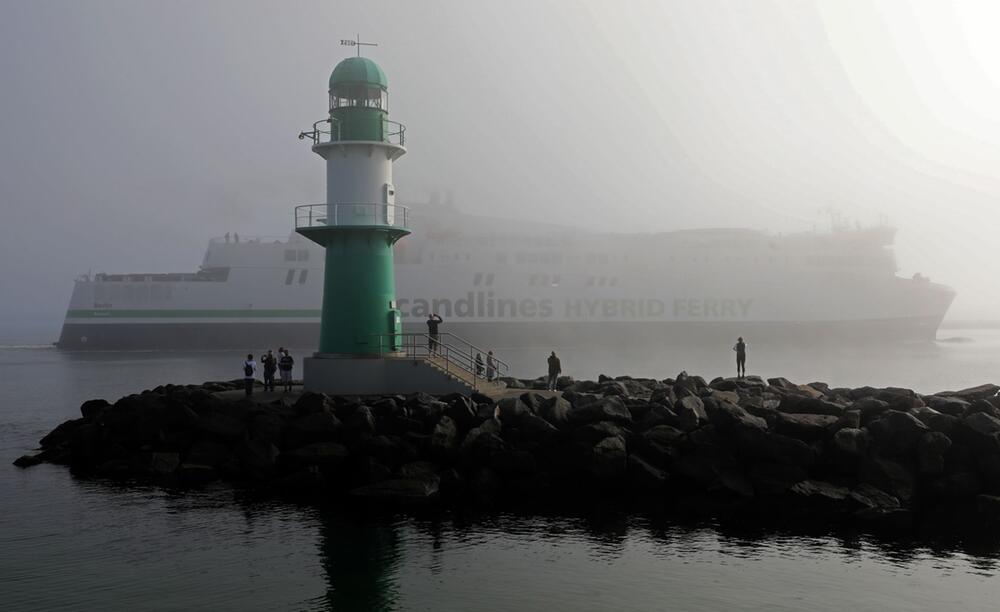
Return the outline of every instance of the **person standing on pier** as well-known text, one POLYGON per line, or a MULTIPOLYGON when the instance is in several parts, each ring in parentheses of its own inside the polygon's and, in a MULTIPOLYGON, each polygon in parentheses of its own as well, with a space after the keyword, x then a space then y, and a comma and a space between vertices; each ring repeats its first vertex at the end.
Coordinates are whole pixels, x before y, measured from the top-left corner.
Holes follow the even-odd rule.
POLYGON ((294 359, 290 355, 288 349, 283 349, 283 353, 279 360, 278 365, 280 372, 281 381, 285 392, 291 392, 292 388, 292 371, 294 363, 294 359))
POLYGON ((248 354, 246 360, 243 365, 245 393, 248 397, 252 395, 255 378, 255 374, 257 369, 257 365, 252 354, 248 354))
POLYGON ((738 374, 738 378, 743 378, 746 374, 745 370, 746 358, 746 352, 747 344, 742 337, 739 337, 737 343, 732 347, 736 354, 738 374))
POLYGON ((437 352, 439 333, 439 326, 444 320, 437 314, 431 314, 427 320, 428 333, 429 337, 428 346, 431 353, 437 352))
POLYGON ((261 357, 261 362, 263 366, 264 386, 266 391, 275 391, 275 374, 277 370, 277 360, 273 355, 272 351, 269 349, 266 354, 261 357))
POLYGON ((489 350, 486 359, 486 377, 487 381, 492 382, 496 375, 497 364, 496 359, 494 355, 492 350, 489 350))
POLYGON ((479 378, 483 376, 484 372, 484 362, 481 353, 477 352, 475 359, 475 363, 476 377, 479 378))
POLYGON ((557 386, 558 377, 561 372, 561 362, 553 350, 547 360, 548 366, 548 374, 547 389, 552 391, 556 390, 557 386))

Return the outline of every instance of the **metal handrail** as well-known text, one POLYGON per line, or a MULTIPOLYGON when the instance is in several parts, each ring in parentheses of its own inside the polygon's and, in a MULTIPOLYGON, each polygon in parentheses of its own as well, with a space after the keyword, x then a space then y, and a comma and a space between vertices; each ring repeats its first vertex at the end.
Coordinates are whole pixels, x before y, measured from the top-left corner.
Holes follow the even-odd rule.
POLYGON ((400 205, 380 203, 338 203, 334 204, 310 204, 295 206, 295 230, 306 228, 348 226, 366 226, 381 225, 408 229, 408 208, 400 205))
MULTIPOLYGON (((341 122, 333 116, 313 122, 313 130, 300 132, 298 136, 299 140, 310 139, 314 145, 353 140, 349 139, 345 140, 342 136, 341 122), (324 130, 319 126, 324 123, 330 124, 330 129, 324 130)), ((380 141, 401 146, 405 146, 405 134, 406 128, 404 124, 382 117, 380 141)))
POLYGON ((380 357, 402 352, 408 357, 426 359, 437 356, 444 361, 446 373, 452 368, 463 371, 471 375, 474 389, 478 389, 481 380, 491 383, 499 383, 501 377, 509 373, 509 364, 494 356, 494 370, 492 378, 486 379, 489 369, 486 360, 481 364, 482 374, 478 370, 479 365, 475 360, 475 354, 485 355, 486 351, 451 333, 439 333, 436 338, 426 333, 377 334, 379 348, 378 353, 380 357), (449 338, 462 344, 457 348, 443 338, 449 338))
POLYGON ((326 142, 337 141, 341 140, 340 122, 335 118, 332 117, 320 120, 313 123, 313 130, 309 132, 300 132, 298 137, 301 141, 307 137, 311 139, 314 145, 324 142, 322 138, 324 134, 328 136, 326 142), (330 130, 323 130, 318 127, 323 123, 331 124, 330 130), (336 132, 336 138, 334 138, 334 132, 336 132))

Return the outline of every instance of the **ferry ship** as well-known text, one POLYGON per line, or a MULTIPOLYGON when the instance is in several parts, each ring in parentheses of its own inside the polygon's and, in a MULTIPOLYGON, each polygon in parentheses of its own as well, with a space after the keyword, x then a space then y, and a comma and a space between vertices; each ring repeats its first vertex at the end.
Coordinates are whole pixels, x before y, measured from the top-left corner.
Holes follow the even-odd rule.
MULTIPOLYGON (((697 341, 718 337, 785 338, 809 341, 819 337, 852 340, 932 340, 956 293, 920 275, 900 277, 892 247, 896 231, 890 227, 842 228, 782 235, 746 229, 709 229, 637 234, 595 233, 574 228, 464 214, 445 204, 420 204, 409 213, 413 233, 395 247, 398 305, 406 331, 422 331, 428 314, 437 313, 446 321, 442 328, 485 347, 564 346, 568 338, 574 344, 697 341)), ((323 248, 293 233, 289 237, 271 238, 229 236, 211 239, 198 271, 183 273, 98 273, 77 278, 57 346, 66 349, 242 349, 266 346, 314 347, 318 337, 324 261, 323 248)))

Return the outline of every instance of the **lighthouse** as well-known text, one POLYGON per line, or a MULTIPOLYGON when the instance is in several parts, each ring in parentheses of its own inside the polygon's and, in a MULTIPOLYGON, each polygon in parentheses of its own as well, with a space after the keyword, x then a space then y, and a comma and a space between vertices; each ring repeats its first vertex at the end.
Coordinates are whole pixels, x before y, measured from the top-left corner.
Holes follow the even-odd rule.
POLYGON ((343 394, 406 393, 416 391, 447 393, 479 388, 472 362, 473 346, 453 350, 444 340, 431 351, 421 334, 402 334, 401 313, 396 304, 393 250, 395 243, 409 234, 408 209, 395 203, 396 192, 393 180, 393 163, 405 153, 405 126, 389 118, 388 81, 380 65, 360 54, 337 63, 329 79, 329 115, 298 136, 312 141, 312 150, 326 161, 326 202, 295 207, 295 231, 325 248, 325 275, 318 351, 304 362, 304 387, 309 391, 343 394))

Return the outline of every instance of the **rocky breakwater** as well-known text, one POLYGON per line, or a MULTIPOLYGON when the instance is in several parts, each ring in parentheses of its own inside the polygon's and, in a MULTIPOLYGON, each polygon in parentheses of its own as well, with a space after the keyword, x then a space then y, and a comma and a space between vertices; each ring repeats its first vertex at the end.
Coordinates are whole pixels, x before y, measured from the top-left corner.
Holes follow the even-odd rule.
POLYGON ((41 462, 64 464, 80 476, 152 481, 176 487, 199 486, 219 480, 269 493, 335 496, 393 504, 493 504, 614 499, 706 509, 833 518, 897 524, 934 510, 963 507, 972 517, 1000 520, 1000 398, 996 384, 924 396, 901 388, 831 388, 824 383, 794 384, 784 379, 704 379, 682 373, 676 379, 602 378, 594 382, 560 378, 558 394, 535 390, 540 381, 508 380, 507 396, 495 401, 483 395, 334 397, 311 393, 282 397, 268 403, 250 401, 233 392, 242 382, 161 387, 115 401, 91 400, 81 405, 81 418, 64 422, 40 441, 41 452, 19 458, 14 465, 25 467, 41 462))

